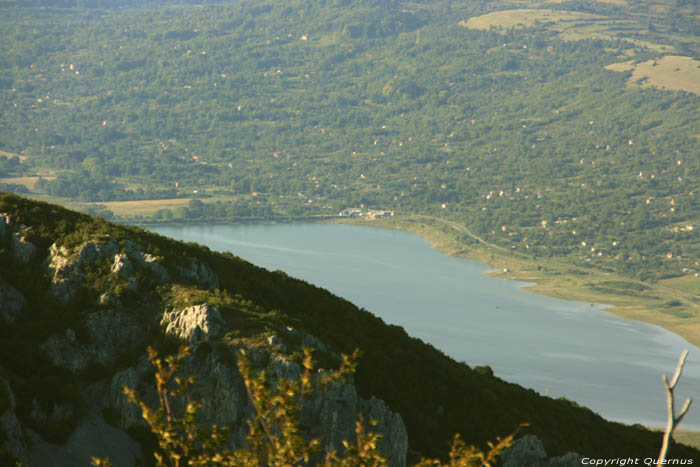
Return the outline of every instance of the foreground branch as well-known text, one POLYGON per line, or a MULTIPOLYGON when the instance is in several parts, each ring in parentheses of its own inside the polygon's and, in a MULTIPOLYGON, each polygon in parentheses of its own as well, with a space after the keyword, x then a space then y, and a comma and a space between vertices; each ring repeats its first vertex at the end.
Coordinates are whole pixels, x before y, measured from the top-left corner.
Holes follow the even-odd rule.
POLYGON ((684 350, 679 360, 675 373, 671 382, 669 383, 667 375, 663 373, 662 378, 666 390, 667 400, 667 409, 668 417, 667 426, 664 434, 663 441, 657 464, 660 465, 665 461, 670 440, 673 433, 688 411, 692 403, 692 399, 687 398, 679 414, 675 414, 675 405, 674 390, 682 373, 683 368, 688 354, 688 350, 684 350))

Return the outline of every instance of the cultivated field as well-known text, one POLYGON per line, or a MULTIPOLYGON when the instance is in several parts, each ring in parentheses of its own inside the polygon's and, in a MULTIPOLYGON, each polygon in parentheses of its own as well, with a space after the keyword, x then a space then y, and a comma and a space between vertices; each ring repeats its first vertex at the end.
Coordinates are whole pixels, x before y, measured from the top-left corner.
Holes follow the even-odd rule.
POLYGON ((128 201, 106 202, 93 203, 104 206, 116 215, 121 217, 142 216, 150 216, 160 209, 167 208, 172 210, 182 206, 187 206, 190 200, 189 198, 178 198, 174 199, 150 200, 128 201))
POLYGON ((53 176, 40 177, 36 176, 28 176, 26 177, 16 177, 0 178, 0 183, 4 183, 22 185, 26 186, 30 190, 34 191, 37 181, 41 178, 49 181, 54 179, 57 177, 53 176))
MULTIPOLYGON (((608 16, 581 12, 543 8, 539 9, 526 8, 498 11, 471 18, 465 21, 461 21, 459 25, 472 29, 479 30, 521 28, 539 26, 557 34, 560 39, 571 41, 587 39, 599 39, 612 40, 618 38, 624 39, 632 45, 646 48, 659 52, 671 52, 675 49, 671 46, 638 39, 637 36, 646 33, 646 28, 637 19, 623 18, 612 18, 608 16)), ((619 4, 624 6, 624 1, 619 4)))
POLYGON ((588 22, 604 20, 605 16, 569 11, 542 9, 516 9, 493 12, 481 16, 469 18, 467 21, 460 22, 459 24, 470 29, 484 30, 488 30, 492 28, 501 28, 505 29, 523 27, 532 27, 540 24, 545 25, 549 28, 556 24, 560 27, 567 24, 571 26, 588 22))
POLYGON ((608 65, 604 68, 613 71, 633 71, 627 85, 640 85, 644 87, 654 87, 667 90, 682 90, 700 95, 700 61, 688 57, 667 55, 658 59, 635 64, 631 61, 608 65))

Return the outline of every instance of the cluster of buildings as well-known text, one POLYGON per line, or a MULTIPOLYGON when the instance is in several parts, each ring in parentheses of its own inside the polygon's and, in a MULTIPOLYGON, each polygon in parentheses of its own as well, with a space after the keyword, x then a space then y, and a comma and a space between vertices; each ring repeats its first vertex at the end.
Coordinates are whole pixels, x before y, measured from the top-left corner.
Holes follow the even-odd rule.
POLYGON ((338 216, 343 217, 363 217, 368 219, 372 219, 386 217, 390 217, 395 215, 395 211, 377 210, 373 210, 358 208, 347 208, 339 212, 338 216))

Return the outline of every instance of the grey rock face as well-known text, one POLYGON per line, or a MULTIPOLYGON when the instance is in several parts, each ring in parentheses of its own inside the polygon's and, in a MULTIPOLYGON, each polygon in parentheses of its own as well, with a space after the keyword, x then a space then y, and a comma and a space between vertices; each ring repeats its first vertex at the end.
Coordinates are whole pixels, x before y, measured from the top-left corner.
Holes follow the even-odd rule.
POLYGON ((305 408, 302 417, 302 424, 312 426, 311 437, 321 439, 326 452, 334 451, 339 454, 344 452, 343 441, 355 442, 356 438, 356 423, 361 416, 365 427, 370 431, 383 435, 379 447, 380 453, 387 458, 390 466, 405 466, 408 446, 408 437, 405 425, 400 415, 389 410, 382 400, 374 398, 368 401, 360 398, 352 384, 345 383, 332 385, 324 393, 319 392, 315 394, 309 406, 305 408), (372 419, 376 421, 377 425, 371 426, 372 419))
MULTIPOLYGON (((405 466, 408 443, 407 431, 400 415, 391 412, 381 400, 374 398, 368 401, 361 399, 352 384, 342 383, 317 391, 305 405, 302 412, 301 426, 309 427, 306 436, 320 439, 325 450, 340 453, 344 451, 343 441, 354 442, 357 418, 362 417, 368 429, 382 434, 380 452, 387 457, 391 466, 405 466), (370 427, 370 420, 377 420, 377 426, 370 427)), ((228 359, 219 355, 215 348, 203 358, 188 356, 183 363, 182 374, 195 376, 196 383, 192 390, 192 396, 204 404, 197 415, 202 426, 229 426, 231 447, 239 447, 244 444, 248 429, 247 421, 255 414, 255 409, 248 396, 244 381, 237 368, 227 363, 228 359)), ((149 371, 149 365, 144 361, 137 366, 117 373, 112 379, 105 404, 119 409, 121 416, 120 427, 126 428, 143 423, 139 409, 127 401, 122 392, 122 387, 139 388, 142 397, 152 406, 159 404, 152 387, 138 387, 139 383, 149 371)), ((298 379, 302 371, 300 365, 285 355, 272 350, 285 347, 279 338, 267 345, 247 349, 248 358, 257 371, 263 370, 273 379, 298 379)), ((199 306, 186 309, 188 313, 174 312, 164 314, 163 326, 171 327, 171 333, 186 341, 196 334, 195 329, 208 319, 212 307, 199 306)), ((200 336, 206 336, 203 331, 198 331, 200 336)))
POLYGON ((218 289, 220 285, 217 275, 207 266, 198 262, 192 262, 188 268, 178 267, 178 272, 184 279, 195 283, 210 290, 218 289))
POLYGON ((92 359, 89 351, 78 343, 76 339, 75 332, 69 328, 63 336, 55 335, 48 338, 40 347, 50 359, 54 365, 67 369, 74 373, 79 373, 87 369, 92 361, 92 359))
POLYGON ((5 213, 1 212, 0 213, 0 237, 7 235, 5 234, 9 232, 9 230, 11 223, 11 219, 9 215, 5 213))
POLYGON ((208 340, 221 334, 223 330, 223 321, 218 310, 205 304, 188 307, 180 311, 164 312, 161 322, 161 326, 165 328, 165 333, 177 337, 182 340, 192 343, 196 343, 208 340))
POLYGON ((29 448, 24 440, 24 431, 20 423, 15 414, 15 405, 16 407, 15 396, 6 380, 0 377, 0 397, 3 397, 3 393, 7 396, 9 403, 9 407, 4 412, 0 412, 0 430, 4 435, 4 439, 0 445, 0 451, 5 451, 26 465, 28 463, 30 455, 29 448))
POLYGON ((97 364, 107 367, 115 363, 122 353, 133 350, 144 342, 145 336, 144 331, 135 319, 123 312, 114 310, 106 310, 90 313, 86 319, 86 326, 90 339, 90 343, 83 345, 78 342, 74 331, 70 329, 62 336, 55 335, 48 338, 41 348, 55 365, 69 370, 74 373, 79 373, 87 369, 90 365, 97 364))
POLYGON ((50 255, 48 261, 48 267, 52 275, 52 281, 51 292, 64 303, 70 303, 75 297, 84 279, 83 264, 90 263, 115 255, 119 248, 115 240, 111 239, 105 243, 89 241, 76 248, 72 249, 54 244, 50 248, 50 255))
POLYGON ((562 456, 549 459, 541 440, 534 435, 530 434, 516 440, 511 447, 504 451, 502 457, 503 467, 579 467, 581 462, 581 457, 575 453, 568 453, 562 456))
POLYGON ((86 466, 91 465, 91 457, 109 458, 114 467, 132 467, 143 462, 144 457, 138 444, 124 432, 107 424, 99 414, 93 412, 74 430, 66 444, 62 446, 58 446, 44 442, 39 437, 35 437, 31 453, 31 465, 36 467, 45 466, 63 467, 86 466))
POLYGON ((121 279, 127 279, 133 275, 133 267, 131 262, 126 254, 121 253, 114 256, 114 260, 113 264, 111 268, 111 272, 121 279))
POLYGON ((145 335, 143 328, 133 317, 123 312, 115 310, 105 310, 90 313, 86 319, 87 329, 91 342, 88 349, 91 359, 104 366, 109 366, 115 363, 121 354, 135 349, 144 343, 145 335))
MULTIPOLYGON (((105 395, 104 406, 117 409, 120 415, 119 426, 124 429, 128 429, 135 426, 144 424, 140 408, 134 404, 130 402, 123 392, 123 387, 134 389, 138 389, 139 379, 148 372, 148 366, 147 362, 143 361, 136 367, 132 367, 116 373, 112 378, 107 392, 105 395)), ((152 407, 156 403, 151 403, 152 407)))
POLYGON ((24 307, 26 300, 19 291, 8 285, 0 282, 0 317, 4 318, 9 324, 14 324, 20 311, 24 307))
POLYGON ((143 251, 143 247, 139 244, 128 239, 126 242, 125 250, 129 257, 140 267, 147 269, 155 280, 162 283, 170 281, 170 277, 166 269, 160 264, 155 256, 149 253, 143 251))
POLYGON ((25 240, 24 236, 24 232, 14 232, 12 235, 12 249, 14 258, 19 261, 26 261, 32 259, 36 255, 37 249, 35 245, 25 240))
POLYGON ((379 447, 379 451, 388 460, 390 465, 395 466, 402 466, 406 465, 406 453, 408 449, 408 437, 406 427, 401 417, 398 413, 392 412, 386 405, 383 400, 373 397, 368 401, 360 399, 360 409, 364 422, 368 423, 373 420, 378 424, 370 429, 383 435, 382 441, 379 447))

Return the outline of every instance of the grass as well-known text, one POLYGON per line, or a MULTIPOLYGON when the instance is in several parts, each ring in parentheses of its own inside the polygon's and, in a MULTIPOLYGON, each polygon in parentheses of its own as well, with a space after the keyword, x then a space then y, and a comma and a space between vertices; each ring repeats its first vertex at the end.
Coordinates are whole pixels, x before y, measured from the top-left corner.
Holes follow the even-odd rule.
POLYGON ((676 430, 673 435, 673 439, 677 442, 693 447, 700 449, 700 432, 684 430, 676 430))
POLYGON ((172 199, 152 200, 104 202, 93 203, 104 206, 118 216, 122 217, 145 216, 150 216, 160 209, 167 208, 172 210, 179 207, 187 206, 190 200, 189 198, 176 198, 172 199))
POLYGON ((679 290, 695 295, 700 295, 700 277, 694 277, 694 274, 690 274, 679 277, 668 279, 663 280, 659 282, 659 285, 679 290))
POLYGON ((502 28, 506 29, 520 27, 532 27, 538 24, 546 24, 550 26, 557 23, 566 23, 606 19, 606 17, 593 14, 567 11, 544 9, 516 9, 510 10, 497 11, 476 17, 469 18, 466 22, 462 20, 459 24, 470 29, 485 30, 492 28, 502 28))
MULTIPOLYGON (((5 183, 22 185, 26 186, 30 190, 34 190, 37 182, 40 177, 36 176, 27 176, 23 177, 16 177, 0 178, 0 183, 5 183)), ((49 176, 45 177, 41 177, 48 181, 53 180, 57 177, 54 176, 49 176)))
MULTIPOLYGON (((433 247, 452 255, 476 260, 493 266, 494 270, 486 274, 493 277, 530 282, 534 284, 525 288, 529 291, 561 299, 609 305, 608 311, 623 318, 658 325, 682 337, 693 345, 700 346, 700 319, 696 319, 700 313, 700 301, 689 285, 692 276, 665 280, 656 284, 642 283, 611 273, 581 268, 555 260, 518 257, 481 244, 462 242, 455 231, 449 227, 421 219, 407 216, 373 220, 352 219, 342 221, 356 224, 405 230, 416 233, 433 244, 433 247)), ((700 279, 696 279, 699 286, 700 279)))
POLYGON ((633 61, 612 64, 604 67, 609 70, 621 72, 632 71, 632 75, 628 81, 628 86, 653 87, 666 90, 681 90, 700 95, 700 61, 688 57, 667 55, 657 59, 635 64, 633 61))
MULTIPOLYGON (((492 12, 460 22, 460 26, 478 30, 521 28, 539 26, 557 34, 560 39, 568 41, 574 41, 586 39, 597 39, 612 40, 620 38, 638 47, 643 47, 658 52, 672 52, 674 48, 668 45, 637 39, 636 36, 646 34, 649 29, 638 19, 623 19, 588 13, 562 10, 525 8, 492 12)), ((621 6, 627 5, 622 2, 608 2, 621 6)))
POLYGON ((0 156, 3 156, 9 158, 14 157, 18 157, 20 161, 21 162, 22 162, 27 159, 27 156, 8 152, 0 150, 0 156))

